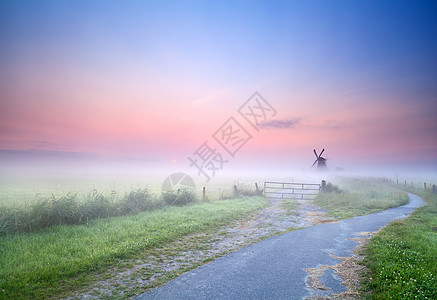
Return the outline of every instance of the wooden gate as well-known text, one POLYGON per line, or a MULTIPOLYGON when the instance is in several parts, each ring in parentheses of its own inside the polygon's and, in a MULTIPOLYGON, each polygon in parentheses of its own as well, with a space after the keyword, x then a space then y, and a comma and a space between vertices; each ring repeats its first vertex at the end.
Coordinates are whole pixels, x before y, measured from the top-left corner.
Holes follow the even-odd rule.
POLYGON ((264 197, 272 199, 294 199, 309 200, 315 198, 319 192, 321 188, 321 184, 303 183, 297 183, 275 182, 264 182, 264 197))

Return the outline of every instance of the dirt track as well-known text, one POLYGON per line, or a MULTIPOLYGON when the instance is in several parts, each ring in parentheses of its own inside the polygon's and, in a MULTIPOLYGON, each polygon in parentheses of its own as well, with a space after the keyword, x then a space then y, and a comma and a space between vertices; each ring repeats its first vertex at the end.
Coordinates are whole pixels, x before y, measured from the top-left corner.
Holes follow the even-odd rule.
POLYGON ((246 299, 353 299, 357 297, 356 290, 351 289, 359 284, 351 273, 360 271, 356 264, 360 257, 353 257, 353 252, 359 245, 363 237, 370 237, 376 231, 396 220, 406 218, 419 207, 426 205, 422 198, 409 194, 409 203, 405 205, 370 214, 333 222, 326 222, 322 220, 321 224, 289 232, 266 239, 225 256, 212 262, 180 276, 166 285, 149 291, 140 295, 136 299, 246 299))
POLYGON ((313 206, 309 200, 299 200, 299 206, 291 215, 281 206, 282 201, 272 199, 270 206, 228 226, 220 229, 215 234, 198 234, 187 237, 183 240, 173 242, 165 246, 166 251, 149 251, 136 260, 127 261, 123 263, 126 267, 117 267, 97 276, 98 280, 89 288, 67 299, 97 299, 103 296, 126 297, 138 288, 153 287, 169 275, 182 273, 186 270, 212 259, 219 257, 270 236, 299 228, 335 221, 334 219, 326 217, 326 211, 317 206, 313 206), (190 251, 178 251, 181 245, 189 245, 190 251), (158 256, 154 253, 161 253, 167 252, 158 256))

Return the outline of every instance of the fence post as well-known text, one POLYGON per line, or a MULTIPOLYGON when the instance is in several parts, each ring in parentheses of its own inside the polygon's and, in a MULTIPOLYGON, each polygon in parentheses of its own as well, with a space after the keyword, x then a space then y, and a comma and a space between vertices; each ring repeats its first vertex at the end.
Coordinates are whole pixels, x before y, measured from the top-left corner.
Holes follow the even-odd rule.
POLYGON ((206 191, 205 187, 203 187, 202 192, 202 197, 204 201, 206 197, 206 191))
POLYGON ((238 190, 236 185, 234 185, 234 196, 237 196, 238 194, 238 190))
POLYGON ((424 182, 424 189, 426 190, 427 189, 426 186, 426 182, 424 182))
POLYGON ((323 180, 321 182, 321 190, 324 191, 326 187, 326 182, 327 181, 323 180))
POLYGON ((264 193, 263 191, 264 195, 262 196, 266 197, 266 182, 264 182, 264 191, 263 189, 264 193))

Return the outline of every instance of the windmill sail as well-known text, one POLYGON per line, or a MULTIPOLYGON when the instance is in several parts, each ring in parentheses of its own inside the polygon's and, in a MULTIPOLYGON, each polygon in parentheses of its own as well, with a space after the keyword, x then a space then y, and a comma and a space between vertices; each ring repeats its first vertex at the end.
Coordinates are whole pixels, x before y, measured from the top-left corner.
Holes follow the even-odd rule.
POLYGON ((321 154, 317 154, 317 153, 315 149, 313 149, 313 151, 316 157, 316 159, 313 164, 312 167, 317 163, 317 169, 322 169, 326 168, 326 159, 321 156, 325 150, 324 147, 320 153, 321 154))

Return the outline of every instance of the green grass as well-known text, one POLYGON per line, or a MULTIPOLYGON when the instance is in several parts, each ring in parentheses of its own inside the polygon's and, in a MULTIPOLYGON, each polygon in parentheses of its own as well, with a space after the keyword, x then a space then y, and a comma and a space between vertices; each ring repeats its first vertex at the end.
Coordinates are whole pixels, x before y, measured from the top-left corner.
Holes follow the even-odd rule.
POLYGON ((344 179, 337 181, 339 186, 329 185, 327 191, 319 194, 315 201, 316 204, 330 210, 329 215, 341 218, 346 218, 369 213, 405 204, 409 201, 406 192, 398 189, 401 188, 420 196, 426 200, 428 204, 424 207, 420 208, 407 219, 390 224, 376 235, 364 250, 365 257, 363 264, 369 269, 368 273, 363 274, 362 289, 362 296, 369 299, 437 299, 437 195, 419 188, 414 189, 411 185, 389 185, 388 180, 384 181, 371 179, 344 179))
POLYGON ((119 260, 133 257, 145 250, 164 245, 169 242, 190 234, 209 231, 246 215, 250 212, 269 205, 265 199, 258 197, 190 204, 182 207, 166 207, 162 209, 129 216, 94 220, 85 225, 65 226, 57 226, 34 233, 11 235, 0 237, 0 298, 14 299, 21 298, 43 299, 63 294, 86 283, 86 274, 95 271, 104 270, 111 266, 116 265, 119 260))
POLYGON ((59 197, 43 197, 39 196, 33 201, 27 204, 23 204, 14 206, 0 206, 0 236, 19 233, 34 232, 46 228, 59 225, 77 225, 87 223, 92 220, 97 219, 127 215, 161 208, 166 205, 179 206, 186 205, 197 200, 195 193, 191 190, 170 191, 162 193, 161 197, 151 194, 147 188, 142 188, 130 192, 120 199, 116 199, 114 194, 107 196, 93 189, 89 194, 81 198, 76 193, 72 193, 59 197))
POLYGON ((319 194, 314 201, 315 204, 329 210, 329 216, 341 219, 367 214, 402 205, 408 203, 408 197, 406 193, 395 188, 370 179, 363 180, 361 179, 351 179, 344 178, 336 180, 338 186, 328 183, 326 191, 319 194))
POLYGON ((364 264, 368 267, 369 271, 363 280, 364 294, 370 299, 437 299, 437 195, 427 191, 416 189, 411 191, 426 200, 427 205, 417 210, 406 220, 395 222, 386 227, 374 237, 366 248, 364 264))
MULTIPOLYGON (((131 190, 122 196, 114 190, 105 194, 94 189, 87 193, 69 192, 60 196, 52 193, 49 197, 38 193, 31 199, 27 196, 25 201, 13 200, 8 202, 0 201, 0 236, 19 233, 33 232, 56 225, 77 225, 86 223, 94 219, 122 216, 161 208, 166 205, 179 206, 185 205, 196 201, 200 198, 193 189, 182 189, 178 191, 166 191, 159 194, 152 193, 148 187, 144 187, 131 190)), ((254 187, 250 188, 244 184, 239 184, 238 187, 224 188, 219 195, 208 192, 205 200, 230 199, 248 196, 261 196, 261 191, 256 191, 254 187)))

